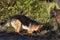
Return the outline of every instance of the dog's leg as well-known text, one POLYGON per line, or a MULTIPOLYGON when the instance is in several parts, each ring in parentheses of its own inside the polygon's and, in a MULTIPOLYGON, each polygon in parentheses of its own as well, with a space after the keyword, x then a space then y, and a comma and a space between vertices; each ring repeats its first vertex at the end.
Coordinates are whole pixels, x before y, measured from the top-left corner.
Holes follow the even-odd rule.
POLYGON ((19 32, 21 28, 21 22, 17 19, 13 19, 11 22, 12 27, 15 29, 15 32, 19 33, 19 32))
POLYGON ((17 29, 16 27, 16 32, 19 33, 21 26, 21 22, 17 20, 16 23, 17 21, 16 25, 17 29))
POLYGON ((31 25, 28 31, 29 34, 32 34, 35 28, 34 25, 31 25))

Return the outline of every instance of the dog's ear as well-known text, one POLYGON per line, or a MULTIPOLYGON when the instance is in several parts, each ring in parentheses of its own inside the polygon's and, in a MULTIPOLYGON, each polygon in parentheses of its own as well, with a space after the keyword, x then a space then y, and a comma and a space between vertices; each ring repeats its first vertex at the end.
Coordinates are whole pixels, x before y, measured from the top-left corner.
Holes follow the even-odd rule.
POLYGON ((57 8, 58 7, 54 6, 53 11, 54 15, 56 16, 56 12, 57 8))
POLYGON ((57 7, 55 5, 53 9, 56 10, 57 10, 57 7))

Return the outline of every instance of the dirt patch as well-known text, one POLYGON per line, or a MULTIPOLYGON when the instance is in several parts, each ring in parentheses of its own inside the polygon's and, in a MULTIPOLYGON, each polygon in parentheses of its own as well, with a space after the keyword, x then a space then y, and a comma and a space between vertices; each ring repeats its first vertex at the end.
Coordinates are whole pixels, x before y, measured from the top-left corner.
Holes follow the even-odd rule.
POLYGON ((49 32, 47 33, 43 36, 38 35, 34 35, 22 34, 23 33, 18 34, 13 32, 8 33, 6 32, 0 32, 0 40, 60 40, 60 35, 59 35, 54 32, 49 32))

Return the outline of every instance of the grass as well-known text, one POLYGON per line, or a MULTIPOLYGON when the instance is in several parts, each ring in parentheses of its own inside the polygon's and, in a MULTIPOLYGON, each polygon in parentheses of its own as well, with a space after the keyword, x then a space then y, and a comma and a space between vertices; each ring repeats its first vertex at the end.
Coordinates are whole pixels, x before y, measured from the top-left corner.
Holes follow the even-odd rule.
MULTIPOLYGON (((47 3, 46 1, 32 0, 21 0, 23 1, 19 0, 7 0, 3 1, 5 0, 0 0, 0 21, 8 20, 11 16, 18 14, 21 14, 26 16, 37 21, 37 22, 48 23, 46 22, 51 23, 53 22, 50 22, 50 8, 53 7, 55 6, 53 5, 58 5, 54 2, 51 3, 47 3)), ((44 28, 51 27, 47 24, 46 23, 44 28)), ((54 29, 58 28, 57 27, 54 23, 53 26, 54 24, 54 29)), ((11 28, 10 27, 5 30, 10 30, 11 28)))

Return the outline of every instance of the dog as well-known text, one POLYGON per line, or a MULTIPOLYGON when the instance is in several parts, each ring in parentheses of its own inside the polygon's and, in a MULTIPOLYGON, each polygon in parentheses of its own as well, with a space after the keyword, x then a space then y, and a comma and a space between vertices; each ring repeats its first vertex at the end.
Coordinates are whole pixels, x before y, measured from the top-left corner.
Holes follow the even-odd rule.
POLYGON ((57 9, 57 7, 55 5, 54 8, 51 8, 50 13, 50 19, 52 19, 52 21, 56 22, 56 23, 58 27, 56 31, 58 33, 60 33, 60 9, 57 9))
POLYGON ((1 23, 0 24, 1 25, 5 24, 4 25, 4 26, 8 26, 10 25, 16 30, 14 31, 18 33, 23 29, 28 31, 26 32, 30 34, 33 33, 35 31, 40 31, 43 26, 43 24, 41 23, 39 23, 31 19, 26 16, 22 15, 18 14, 20 15, 15 15, 10 18, 9 20, 5 21, 5 23, 1 23))
POLYGON ((54 8, 51 8, 50 13, 50 18, 54 20, 56 20, 56 23, 57 21, 60 25, 60 9, 57 9, 57 7, 55 5, 54 8))

